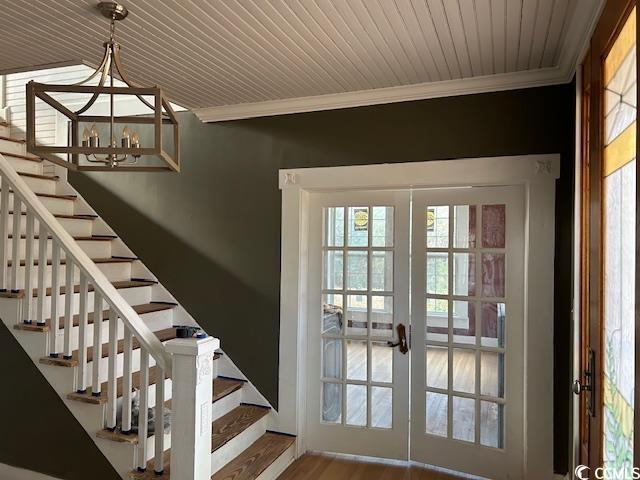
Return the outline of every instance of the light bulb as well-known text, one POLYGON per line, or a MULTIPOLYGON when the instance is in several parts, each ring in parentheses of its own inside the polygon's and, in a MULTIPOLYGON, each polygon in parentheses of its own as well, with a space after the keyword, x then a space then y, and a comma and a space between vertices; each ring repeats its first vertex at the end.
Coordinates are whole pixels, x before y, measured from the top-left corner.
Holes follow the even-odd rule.
POLYGON ((131 136, 131 139, 133 144, 138 144, 140 139, 139 133, 136 131, 135 130, 131 136))
POLYGON ((83 131, 83 138, 82 136, 83 141, 88 141, 91 134, 89 130, 85 127, 83 131))
POLYGON ((90 133, 92 137, 98 137, 98 130, 96 124, 93 124, 91 129, 90 133))
POLYGON ((129 139, 130 137, 130 129, 127 127, 129 126, 125 126, 122 133, 122 138, 125 139, 129 139))

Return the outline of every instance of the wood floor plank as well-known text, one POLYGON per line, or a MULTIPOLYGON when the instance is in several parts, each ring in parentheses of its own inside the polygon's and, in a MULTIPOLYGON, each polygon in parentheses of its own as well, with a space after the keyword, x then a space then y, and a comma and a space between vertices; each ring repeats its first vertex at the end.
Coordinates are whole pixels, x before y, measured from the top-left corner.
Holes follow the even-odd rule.
MULTIPOLYGON (((330 455, 318 454, 306 454, 297 460, 286 469, 278 480, 459 480, 463 477, 453 475, 416 466, 399 466, 373 462, 366 462, 342 458, 330 455)), ((235 477, 223 477, 219 480, 230 480, 235 477)))
POLYGON ((230 412, 214 421, 212 427, 212 447, 214 451, 220 448, 254 424, 269 413, 270 409, 263 407, 251 405, 241 405, 230 412))
POLYGON ((254 480, 263 472, 283 453, 293 444, 295 438, 291 436, 268 432, 261 437, 249 447, 241 454, 212 476, 212 480, 254 480))

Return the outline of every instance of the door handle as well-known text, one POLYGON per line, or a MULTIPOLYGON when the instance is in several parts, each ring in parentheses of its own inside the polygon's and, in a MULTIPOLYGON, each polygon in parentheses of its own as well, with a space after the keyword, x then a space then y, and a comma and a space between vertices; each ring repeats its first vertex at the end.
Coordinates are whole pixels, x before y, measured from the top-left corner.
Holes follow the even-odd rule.
POLYGON ((397 328, 398 338, 398 342, 388 341, 387 346, 392 348, 399 347, 399 349, 402 354, 406 354, 409 349, 407 339, 406 331, 406 327, 402 324, 398 324, 397 328))

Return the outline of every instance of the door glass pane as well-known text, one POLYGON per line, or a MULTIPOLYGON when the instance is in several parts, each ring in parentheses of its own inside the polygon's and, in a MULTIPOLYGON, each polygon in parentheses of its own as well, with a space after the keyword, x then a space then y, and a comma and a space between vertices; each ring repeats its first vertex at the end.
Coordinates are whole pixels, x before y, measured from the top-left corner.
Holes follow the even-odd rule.
POLYGON ((454 207, 454 240, 453 244, 454 248, 476 248, 476 205, 460 205, 454 207))
POLYGON ((372 404, 371 409, 371 426, 377 428, 383 428, 387 429, 392 428, 393 396, 393 389, 384 387, 373 386, 371 389, 371 400, 372 404))
POLYGON ((476 339, 475 302, 459 301, 453 301, 453 343, 476 344, 476 339))
POLYGON ((393 246, 393 219, 394 211, 393 207, 374 207, 371 208, 373 212, 372 229, 372 247, 389 247, 393 246))
POLYGON ((426 351, 426 386, 432 388, 447 389, 448 383, 448 347, 431 346, 427 346, 426 351))
POLYGON ((475 400, 473 399, 455 396, 453 398, 452 413, 453 439, 462 440, 469 442, 475 442, 475 400))
POLYGON ((426 228, 426 243, 428 248, 447 248, 449 245, 449 206, 434 206, 426 208, 425 230, 426 228))
POLYGON ((448 325, 449 317, 448 310, 449 300, 429 298, 426 301, 426 340, 445 342, 448 341, 448 325))
POLYGON ((454 295, 463 296, 475 296, 475 279, 476 275, 475 270, 475 253, 453 253, 453 283, 454 295))
POLYGON ((480 422, 480 441, 482 445, 497 448, 503 448, 503 438, 504 410, 503 405, 493 402, 481 401, 480 422))
POLYGON ((360 426, 366 426, 367 420, 367 387, 364 385, 347 384, 346 389, 347 419, 346 423, 349 425, 360 426))
POLYGON ((346 314, 347 324, 347 335, 367 335, 367 324, 368 306, 367 295, 347 295, 347 310, 346 314))
POLYGON ((322 419, 324 422, 335 423, 341 423, 342 419, 342 385, 335 383, 323 383, 322 394, 323 405, 322 408, 322 419))
POLYGON ((330 290, 341 290, 343 287, 343 251, 338 251, 330 250, 324 252, 324 263, 323 288, 330 290))
POLYGON ((372 304, 371 305, 372 310, 371 315, 371 337, 392 338, 394 334, 393 311, 393 296, 372 296, 371 299, 372 304))
POLYGON ((348 207, 348 219, 347 223, 348 227, 348 246, 353 247, 366 247, 369 243, 369 207, 348 207))
POLYGON ((445 394, 427 391, 426 394, 426 433, 434 435, 446 437, 447 435, 448 413, 448 396, 445 394))
POLYGON ((506 207, 503 203, 502 205, 483 205, 482 210, 482 248, 505 248, 505 236, 506 214, 506 207))
POLYGON ((367 346, 366 342, 358 341, 348 340, 346 345, 347 351, 347 379, 352 380, 356 380, 367 381, 367 346))
POLYGON ((481 394, 487 396, 497 397, 501 398, 504 397, 504 353, 490 352, 483 351, 481 354, 481 394))
POLYGON ((392 383, 393 371, 393 349, 389 347, 384 343, 372 342, 372 382, 388 383, 392 383))
POLYGON ((389 291, 393 290, 393 252, 389 251, 372 251, 371 267, 372 271, 371 274, 372 290, 377 291, 389 291))
POLYGON ((505 325, 505 303, 482 303, 482 331, 481 342, 482 346, 495 347, 504 347, 505 325))
POLYGON ((347 256, 347 289, 350 290, 361 290, 359 291, 367 290, 368 280, 367 282, 368 270, 368 253, 365 251, 348 251, 347 256))
POLYGON ((636 118, 637 114, 636 13, 634 8, 604 61, 604 103, 605 123, 603 161, 604 280, 603 285, 603 387, 604 391, 603 434, 603 458, 605 468, 630 470, 634 463, 633 452, 633 438, 635 359, 634 344, 635 334, 635 256, 636 242, 635 233, 636 211, 636 118))
POLYGON ((322 333, 337 335, 341 333, 343 322, 343 294, 328 293, 323 295, 322 329, 322 333))
POLYGON ((344 207, 333 207, 325 209, 325 225, 324 229, 325 233, 324 242, 324 246, 331 247, 342 247, 344 244, 344 207))
POLYGON ((490 298, 501 298, 505 296, 505 255, 501 253, 482 253, 482 296, 490 298))
POLYGON ((433 252, 428 252, 426 260, 426 279, 427 293, 434 294, 448 295, 448 283, 449 276, 448 267, 448 260, 449 256, 447 253, 433 252))
POLYGON ((324 378, 342 379, 342 339, 323 338, 323 374, 324 378))
POLYGON ((453 390, 466 393, 475 393, 475 382, 476 360, 476 354, 474 349, 465 349, 455 348, 453 351, 453 390))

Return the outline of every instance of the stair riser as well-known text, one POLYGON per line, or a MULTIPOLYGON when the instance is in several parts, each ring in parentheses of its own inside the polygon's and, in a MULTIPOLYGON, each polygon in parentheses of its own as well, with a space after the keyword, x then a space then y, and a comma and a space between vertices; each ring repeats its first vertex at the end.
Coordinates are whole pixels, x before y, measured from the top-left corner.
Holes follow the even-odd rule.
POLYGON ((212 475, 241 453, 265 433, 267 426, 267 415, 228 442, 224 446, 211 453, 211 473, 212 475))
POLYGON ((8 153, 12 153, 20 155, 26 155, 26 148, 24 143, 18 142, 9 141, 9 140, 0 139, 0 151, 8 153))
MULTIPOLYGON (((164 310, 162 311, 149 313, 139 316, 152 331, 156 331, 169 328, 173 325, 172 320, 172 310, 164 310)), ((70 338, 71 350, 77 350, 79 341, 79 327, 77 326, 72 328, 70 338)), ((108 343, 109 327, 109 321, 101 321, 102 344, 108 343)), ((93 336, 94 324, 87 324, 87 346, 93 346, 93 336)), ((57 339, 58 351, 62 351, 64 334, 64 329, 58 330, 57 339)), ((122 339, 124 335, 123 327, 120 321, 118 332, 118 340, 122 339)))
MULTIPOLYGON (((111 245, 111 241, 98 241, 80 240, 76 242, 84 252, 91 258, 108 258, 112 256, 111 245)), ((26 256, 26 239, 19 239, 19 258, 24 259, 26 256)), ((52 260, 52 240, 47 240, 47 260, 52 260)), ((39 254, 39 241, 37 240, 33 242, 34 258, 38 258, 39 254)), ((9 239, 8 246, 8 258, 12 258, 13 247, 13 243, 11 239, 9 239)), ((64 254, 61 250, 61 258, 64 258, 64 254)))
POLYGON ((35 174, 42 175, 43 171, 43 164, 40 162, 36 162, 23 159, 6 155, 3 155, 6 160, 11 164, 16 171, 24 173, 30 173, 35 174))
POLYGON ((38 178, 23 176, 21 176, 22 180, 29 186, 32 191, 40 193, 55 194, 57 182, 55 180, 51 180, 38 178))
MULTIPOLYGON (((74 211, 74 201, 70 200, 40 196, 38 198, 51 213, 55 215, 59 214, 64 215, 73 215, 74 211)), ((14 198, 13 194, 10 194, 9 207, 10 211, 14 211, 14 198)), ((21 212, 26 212, 26 206, 21 201, 21 212)))
MULTIPOLYGON (((57 219, 69 234, 73 236, 92 236, 92 229, 94 221, 93 219, 79 219, 75 218, 71 219, 67 218, 59 218, 57 219)), ((21 222, 19 233, 21 235, 26 235, 26 215, 21 215, 21 222)), ((9 217, 9 227, 12 232, 13 213, 9 217)), ((35 234, 39 234, 39 226, 37 220, 35 223, 35 234)))
MULTIPOLYGON (((152 290, 152 286, 145 286, 141 287, 137 287, 120 289, 116 290, 130 305, 134 305, 148 303, 151 301, 152 290)), ((74 292, 73 305, 73 314, 77 314, 79 311, 79 294, 74 292)), ((64 314, 65 302, 65 295, 59 295, 58 304, 60 315, 64 314)), ((44 312, 51 312, 51 296, 46 296, 44 303, 44 312)), ((88 304, 90 309, 93 309, 94 296, 94 292, 88 292, 88 304)), ((32 298, 32 307, 36 313, 37 298, 32 298)), ((50 314, 44 315, 49 318, 50 314)))
POLYGON ((242 388, 213 403, 212 410, 212 422, 230 412, 239 406, 242 400, 242 388))
MULTIPOLYGON (((111 281, 121 281, 131 279, 131 263, 127 262, 125 263, 100 263, 96 265, 105 275, 111 281)), ((52 266, 47 264, 45 275, 45 287, 51 287, 52 271, 52 266)), ((24 285, 25 272, 26 267, 22 266, 17 269, 17 279, 18 285, 24 285)), ((60 265, 58 277, 59 285, 65 285, 66 265, 60 265)), ((38 288, 38 274, 39 266, 32 268, 33 288, 38 288)), ((79 284, 80 278, 79 270, 76 268, 74 274, 74 284, 79 284)), ((14 267, 8 269, 9 278, 14 267)))

